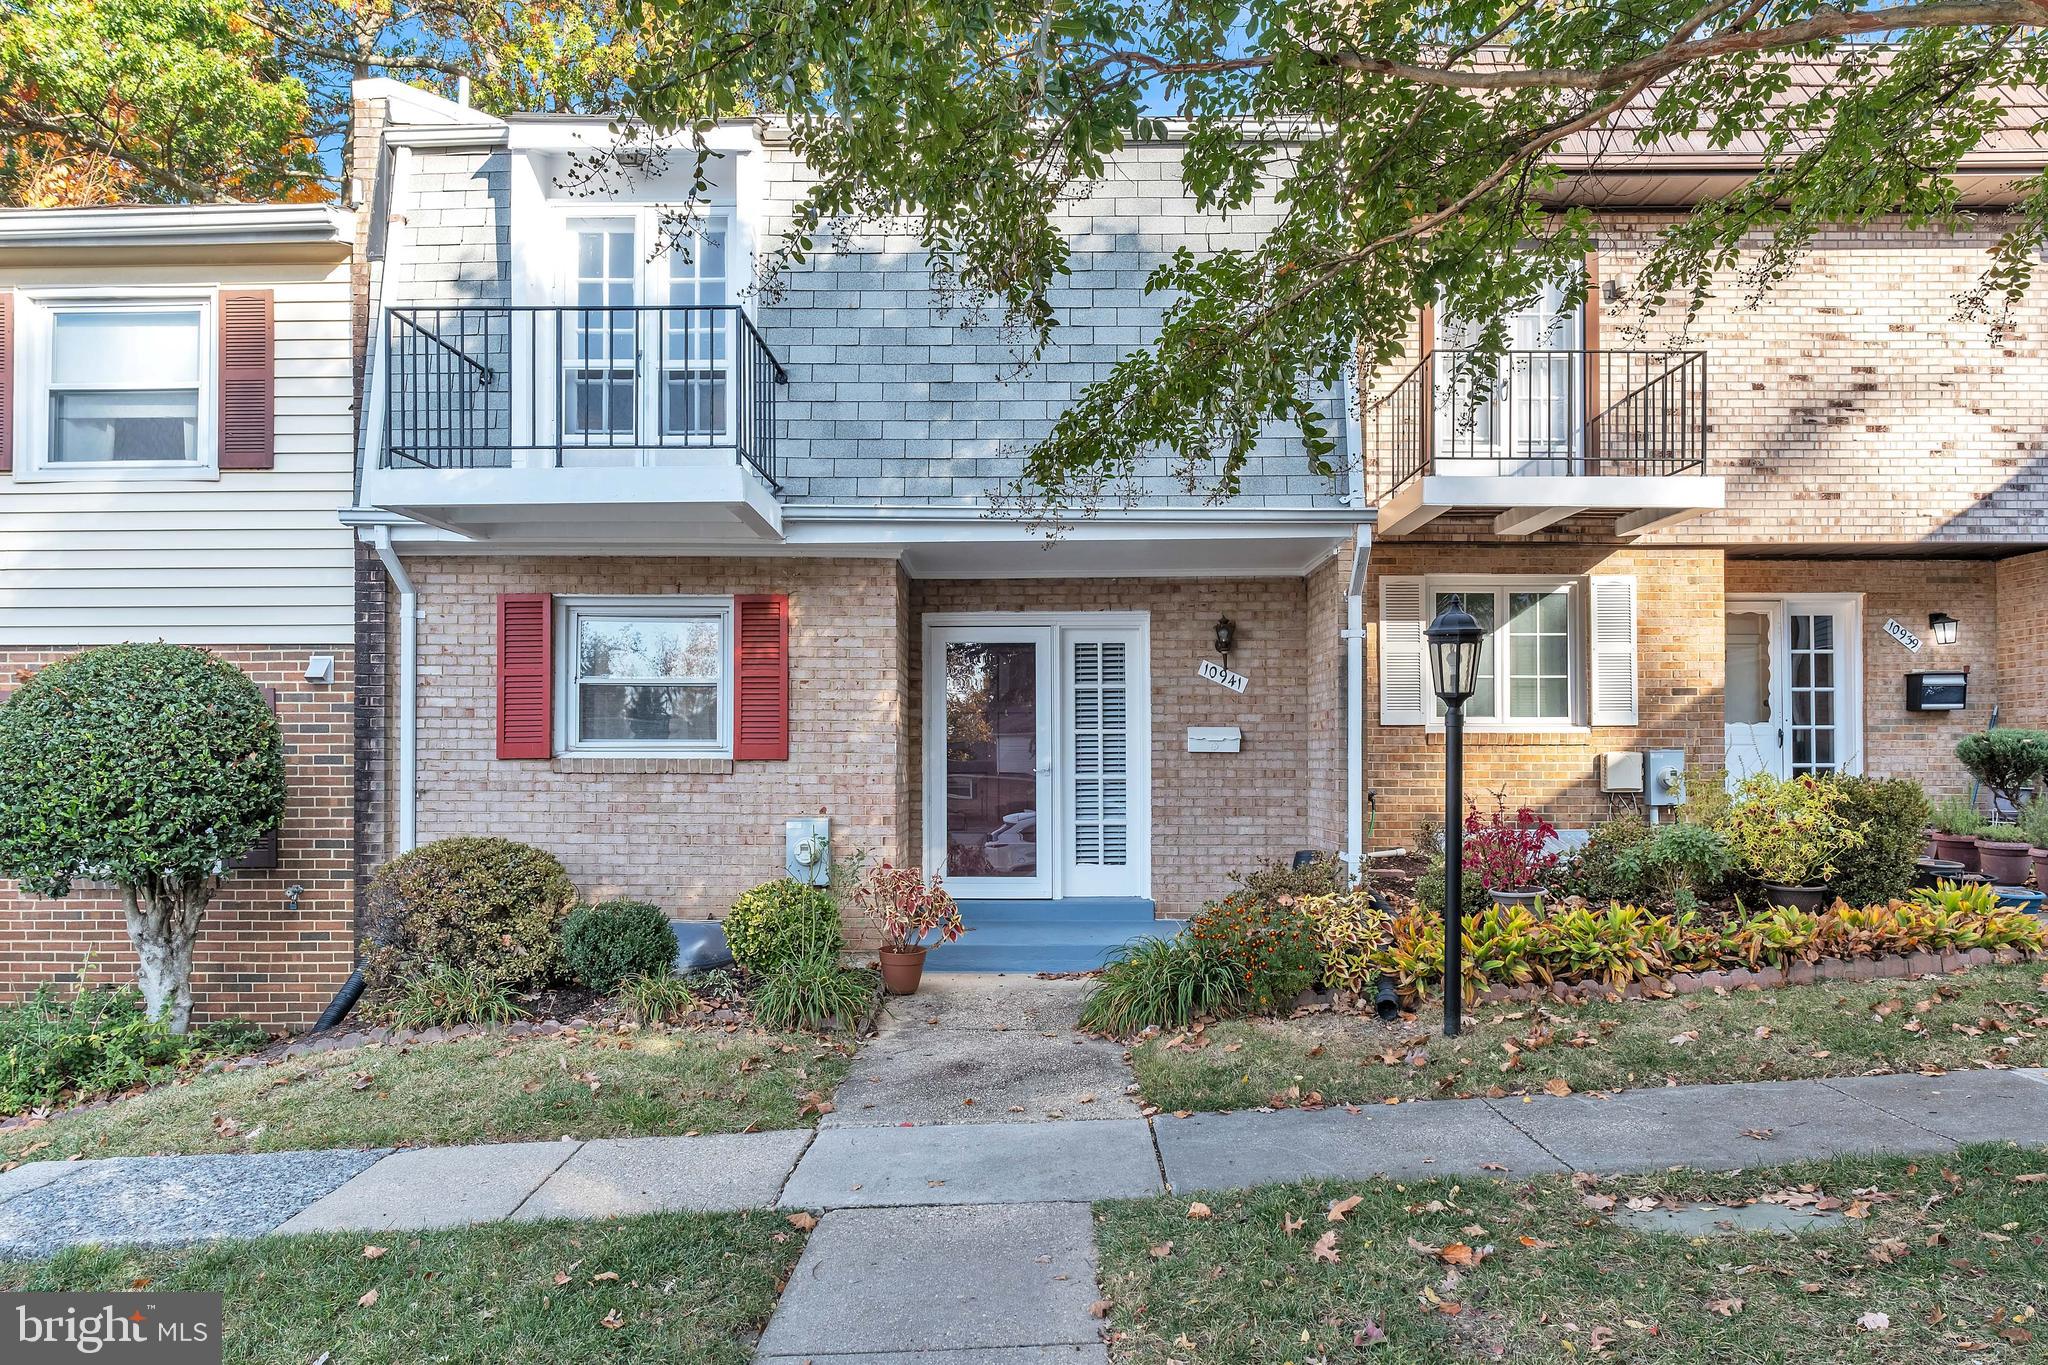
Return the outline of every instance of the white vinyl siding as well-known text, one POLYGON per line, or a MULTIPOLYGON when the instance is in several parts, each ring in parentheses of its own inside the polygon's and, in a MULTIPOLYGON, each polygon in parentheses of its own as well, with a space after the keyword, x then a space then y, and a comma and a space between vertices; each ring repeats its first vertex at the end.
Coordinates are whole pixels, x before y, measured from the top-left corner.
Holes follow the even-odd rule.
POLYGON ((352 499, 353 454, 351 333, 348 272, 337 245, 332 259, 235 263, 232 248, 219 248, 217 261, 200 265, 108 264, 102 256, 65 268, 0 266, 0 289, 31 291, 76 287, 160 289, 211 293, 225 287, 275 291, 277 377, 275 468, 225 471, 204 480, 144 482, 76 477, 47 483, 0 473, 0 645, 86 645, 140 638, 208 644, 345 644, 353 639, 353 545, 337 515, 352 499))

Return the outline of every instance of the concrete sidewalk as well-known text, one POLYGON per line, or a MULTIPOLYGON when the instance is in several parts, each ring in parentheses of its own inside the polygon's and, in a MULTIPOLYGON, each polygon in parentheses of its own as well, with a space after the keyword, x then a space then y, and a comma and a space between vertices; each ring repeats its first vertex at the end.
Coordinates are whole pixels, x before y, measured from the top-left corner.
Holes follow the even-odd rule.
POLYGON ((1853 1153, 1941 1153, 1969 1141, 2048 1142, 2048 1071, 2002 1071, 1674 1088, 1560 1098, 1445 1100, 1386 1106, 1093 1121, 851 1126, 745 1135, 506 1144, 458 1148, 145 1158, 26 1165, 0 1175, 0 1256, 43 1255, 75 1243, 167 1243, 299 1231, 381 1232, 507 1219, 605 1217, 672 1210, 795 1206, 814 1210, 1063 1203, 1248 1186, 1307 1178, 1513 1177, 1580 1170, 1615 1172, 1681 1165, 1718 1170, 1853 1153))

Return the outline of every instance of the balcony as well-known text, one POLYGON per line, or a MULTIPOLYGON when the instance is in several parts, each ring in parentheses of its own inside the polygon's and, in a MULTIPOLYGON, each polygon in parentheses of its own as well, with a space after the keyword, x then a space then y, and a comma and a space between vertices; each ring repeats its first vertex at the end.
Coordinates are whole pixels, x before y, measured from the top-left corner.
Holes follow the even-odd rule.
POLYGON ((571 540, 619 536, 690 543, 775 539, 781 536, 780 486, 775 450, 775 403, 787 373, 738 306, 476 306, 396 308, 387 312, 383 346, 382 454, 365 476, 364 502, 476 540, 571 540))
POLYGON ((1418 529, 1446 513, 1493 514, 1492 531, 1503 536, 1529 535, 1581 514, 1611 515, 1618 535, 1642 535, 1724 506, 1724 480, 1707 474, 1706 355, 1701 351, 1510 350, 1491 367, 1472 350, 1433 350, 1367 410, 1369 456, 1380 482, 1375 491, 1381 535, 1396 535, 1418 529))

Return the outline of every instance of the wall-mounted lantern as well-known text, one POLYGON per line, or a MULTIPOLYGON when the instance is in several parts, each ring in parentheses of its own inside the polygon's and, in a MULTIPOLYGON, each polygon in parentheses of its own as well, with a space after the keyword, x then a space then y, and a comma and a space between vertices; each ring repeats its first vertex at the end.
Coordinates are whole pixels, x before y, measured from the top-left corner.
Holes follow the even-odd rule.
POLYGON ((1938 645, 1953 645, 1957 641, 1959 633, 1959 620, 1944 612, 1936 612, 1929 615, 1929 624, 1933 640, 1938 645))

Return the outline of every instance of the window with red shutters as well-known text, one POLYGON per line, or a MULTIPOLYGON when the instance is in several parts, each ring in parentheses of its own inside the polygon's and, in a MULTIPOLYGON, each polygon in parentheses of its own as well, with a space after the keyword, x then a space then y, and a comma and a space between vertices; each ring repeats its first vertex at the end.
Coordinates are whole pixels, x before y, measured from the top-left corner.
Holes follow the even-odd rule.
POLYGON ((735 711, 733 757, 737 760, 784 761, 789 757, 789 728, 788 597, 779 593, 735 596, 734 655, 734 685, 735 711))
POLYGON ((224 291, 219 295, 220 365, 220 468, 225 469, 269 469, 274 467, 275 425, 275 352, 274 293, 267 290, 224 291))
POLYGON ((548 594, 504 594, 498 598, 497 731, 497 756, 501 759, 546 759, 553 755, 553 598, 548 594))

